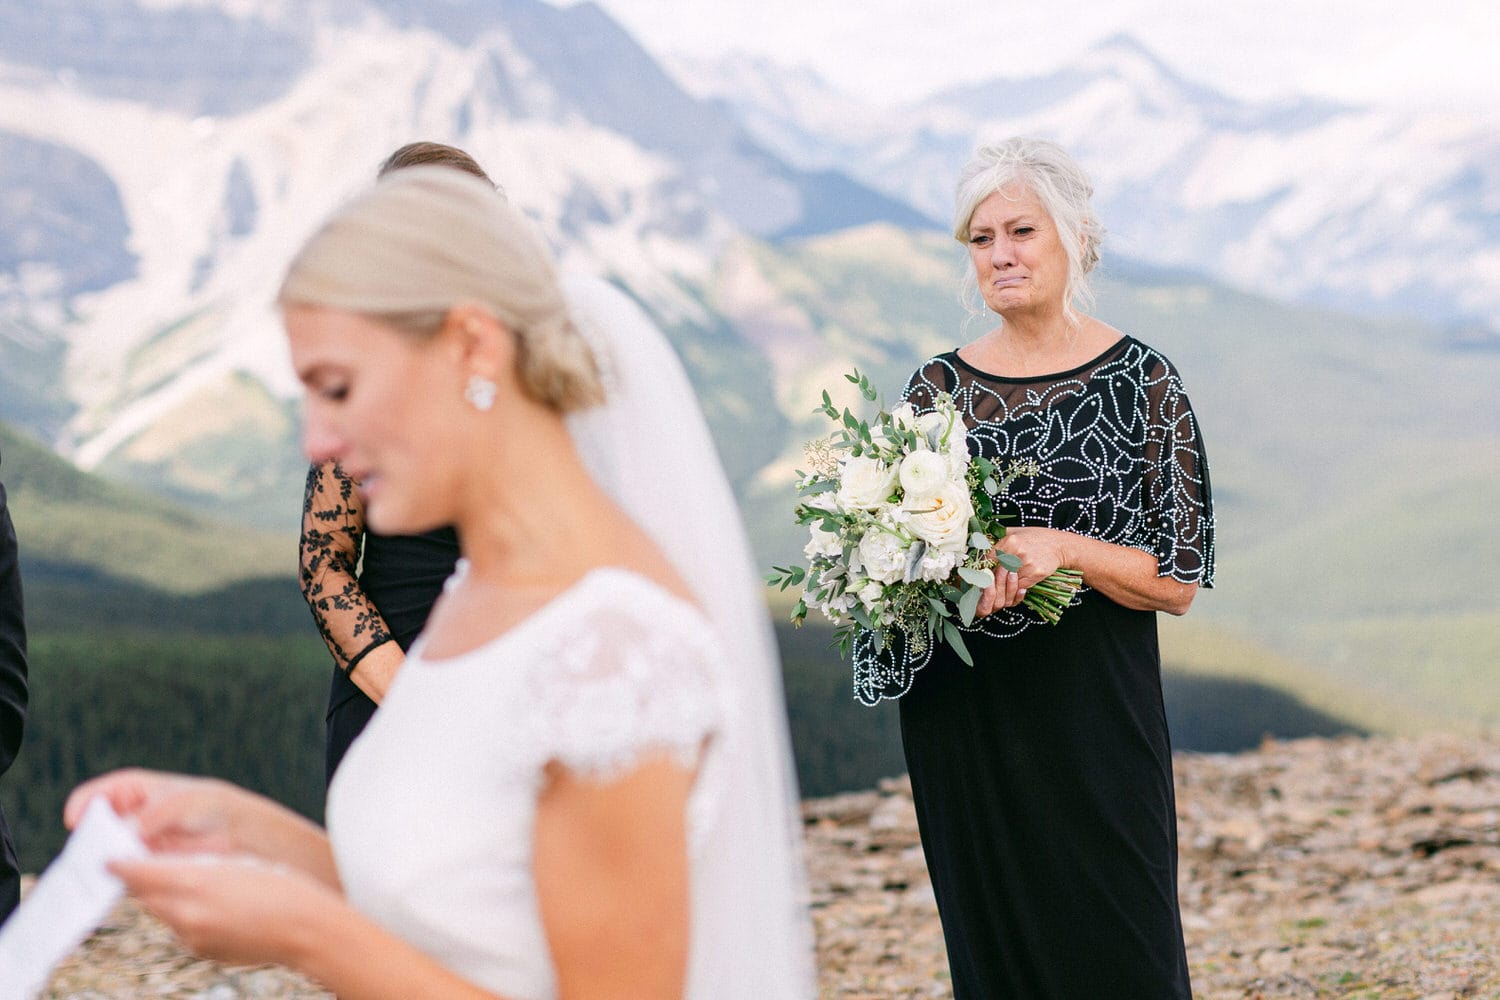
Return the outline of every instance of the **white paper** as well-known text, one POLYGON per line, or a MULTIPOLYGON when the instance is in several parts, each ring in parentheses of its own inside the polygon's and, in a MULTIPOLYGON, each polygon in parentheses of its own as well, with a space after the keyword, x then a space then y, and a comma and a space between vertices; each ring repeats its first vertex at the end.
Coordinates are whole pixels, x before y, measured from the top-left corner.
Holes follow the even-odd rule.
POLYGON ((106 870, 107 861, 145 857, 150 855, 131 826, 117 816, 102 796, 93 800, 62 850, 41 876, 28 895, 0 929, 0 1000, 31 1000, 47 986, 53 969, 101 924, 125 892, 122 882, 106 870))

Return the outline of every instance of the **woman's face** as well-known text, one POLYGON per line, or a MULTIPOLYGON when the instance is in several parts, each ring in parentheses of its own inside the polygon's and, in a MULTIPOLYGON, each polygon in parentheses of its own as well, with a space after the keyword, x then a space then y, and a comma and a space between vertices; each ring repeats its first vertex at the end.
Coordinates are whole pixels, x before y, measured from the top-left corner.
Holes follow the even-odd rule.
POLYGON ((463 379, 451 352, 444 349, 437 337, 425 341, 360 314, 322 307, 292 306, 283 315, 294 367, 305 388, 303 449, 315 464, 332 459, 361 487, 368 526, 383 534, 411 534, 450 523, 443 499, 454 494, 449 481, 458 464, 448 446, 455 415, 447 408, 460 404, 463 379))
POLYGON ((1026 187, 1014 183, 987 197, 976 209, 969 223, 969 250, 982 298, 991 310, 1003 316, 1032 312, 1058 310, 1062 308, 1068 273, 1068 258, 1055 224, 1037 197, 1026 187))

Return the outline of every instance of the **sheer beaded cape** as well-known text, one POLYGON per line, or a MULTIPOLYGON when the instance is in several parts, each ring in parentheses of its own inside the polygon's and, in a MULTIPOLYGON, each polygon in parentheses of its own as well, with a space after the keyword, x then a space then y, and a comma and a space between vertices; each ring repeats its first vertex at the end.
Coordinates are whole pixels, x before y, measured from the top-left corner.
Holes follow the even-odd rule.
MULTIPOLYGON (((1211 588, 1214 568, 1213 521, 1208 464, 1196 419, 1178 373, 1165 356, 1127 335, 1094 360, 1067 372, 1029 378, 992 375, 965 363, 955 351, 929 359, 913 374, 902 395, 921 413, 932 408, 939 392, 951 395, 968 428, 970 447, 1013 475, 999 506, 1014 516, 1010 524, 1067 530, 1146 551, 1156 556, 1159 575, 1211 588)), ((933 649, 914 650, 898 640, 877 651, 870 632, 857 637, 854 652, 855 692, 861 702, 872 705, 909 691, 915 672, 929 661, 933 649)), ((1046 623, 1024 605, 996 612, 964 630, 1003 638, 1046 623)))

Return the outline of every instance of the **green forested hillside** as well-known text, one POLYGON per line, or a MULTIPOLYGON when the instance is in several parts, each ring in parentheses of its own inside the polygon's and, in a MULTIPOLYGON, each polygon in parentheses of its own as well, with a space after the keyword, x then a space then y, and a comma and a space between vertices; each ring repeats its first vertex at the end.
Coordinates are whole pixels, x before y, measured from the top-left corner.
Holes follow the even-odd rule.
POLYGON ((191 594, 254 577, 295 575, 296 539, 291 535, 248 530, 155 496, 82 473, 31 438, 0 423, 0 481, 5 484, 22 546, 22 558, 28 581, 53 578, 86 584, 91 577, 102 576, 142 584, 170 593, 191 594))

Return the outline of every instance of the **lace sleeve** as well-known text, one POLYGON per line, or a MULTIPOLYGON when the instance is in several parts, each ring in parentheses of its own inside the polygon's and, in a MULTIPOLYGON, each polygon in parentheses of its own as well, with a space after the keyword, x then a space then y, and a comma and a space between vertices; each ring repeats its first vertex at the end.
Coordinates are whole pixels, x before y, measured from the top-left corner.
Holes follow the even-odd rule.
POLYGON ((364 531, 363 510, 352 482, 333 461, 311 467, 307 480, 300 543, 300 586, 320 632, 339 669, 350 672, 365 655, 393 637, 382 616, 361 589, 356 574, 364 531))
POLYGON ((608 781, 622 776, 648 757, 666 754, 688 769, 696 766, 709 738, 718 730, 723 718, 708 645, 697 636, 676 628, 661 628, 628 607, 591 609, 587 622, 580 622, 549 656, 538 657, 530 676, 530 718, 539 780, 542 767, 553 761, 594 780, 608 781))
POLYGON ((1199 427, 1178 373, 1165 358, 1159 358, 1144 383, 1147 412, 1144 495, 1146 518, 1138 546, 1156 554, 1159 575, 1211 589, 1214 575, 1214 521, 1207 456, 1199 427))

